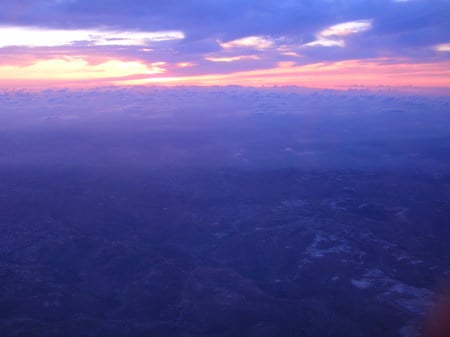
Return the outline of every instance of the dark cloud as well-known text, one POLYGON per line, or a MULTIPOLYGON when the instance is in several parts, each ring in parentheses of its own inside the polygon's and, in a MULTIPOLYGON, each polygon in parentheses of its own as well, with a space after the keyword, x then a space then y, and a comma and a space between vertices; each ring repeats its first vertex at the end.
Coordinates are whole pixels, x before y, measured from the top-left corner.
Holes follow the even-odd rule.
POLYGON ((386 31, 410 29, 446 22, 445 16, 450 8, 450 1, 412 0, 408 2, 397 3, 391 0, 364 1, 348 0, 305 0, 301 1, 283 0, 278 1, 268 0, 197 0, 185 1, 167 0, 161 1, 131 0, 127 1, 117 0, 3 0, 0 16, 2 23, 15 23, 50 26, 62 28, 89 27, 106 25, 130 29, 180 29, 193 36, 204 37, 213 34, 232 39, 244 35, 261 34, 288 35, 305 31, 316 30, 324 26, 346 21, 375 16, 381 26, 379 31, 386 31))

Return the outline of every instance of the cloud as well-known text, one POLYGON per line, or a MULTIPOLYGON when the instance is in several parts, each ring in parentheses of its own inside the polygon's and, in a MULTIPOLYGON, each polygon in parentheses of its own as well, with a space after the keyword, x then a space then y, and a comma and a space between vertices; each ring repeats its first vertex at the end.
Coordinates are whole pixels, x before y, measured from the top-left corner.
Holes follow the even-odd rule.
POLYGON ((208 56, 210 57, 205 57, 205 60, 213 62, 231 62, 243 60, 259 60, 260 58, 259 56, 255 55, 244 55, 240 56, 222 57, 216 57, 208 56))
POLYGON ((307 47, 313 47, 318 46, 329 47, 333 47, 335 46, 340 47, 344 47, 345 45, 345 41, 343 40, 328 39, 320 37, 318 39, 311 42, 307 43, 302 46, 307 47))
POLYGON ((177 67, 184 68, 191 67, 195 66, 195 64, 191 62, 179 62, 178 64, 177 62, 177 67))
POLYGON ((221 47, 225 49, 242 48, 253 48, 257 50, 262 50, 270 48, 274 45, 274 42, 269 39, 265 37, 259 36, 249 36, 227 42, 218 42, 221 47))
POLYGON ((307 43, 302 46, 306 47, 313 47, 317 46, 328 47, 345 47, 346 43, 342 38, 350 35, 367 31, 371 29, 372 25, 372 20, 368 19, 364 20, 360 20, 341 23, 331 26, 319 32, 316 37, 317 39, 313 41, 307 43))
POLYGON ((437 51, 444 52, 450 52, 450 43, 443 43, 445 44, 440 44, 435 47, 437 51))
POLYGON ((123 31, 103 30, 93 29, 89 30, 47 29, 31 27, 9 26, 0 27, 0 48, 14 46, 37 47, 48 47, 67 46, 79 44, 83 45, 100 46, 145 46, 153 42, 176 40, 184 38, 184 34, 179 31, 143 32, 139 31, 123 31))
POLYGON ((0 66, 1 79, 0 84, 11 81, 44 81, 48 83, 62 81, 83 81, 102 80, 124 78, 136 75, 143 76, 165 73, 164 62, 158 62, 147 65, 140 62, 132 61, 111 60, 96 64, 90 64, 85 60, 81 58, 67 58, 63 59, 56 59, 40 60, 24 67, 20 66, 0 66))
POLYGON ((346 22, 334 25, 327 28, 319 33, 320 37, 324 37, 345 36, 366 31, 371 29, 372 25, 372 19, 364 19, 366 20, 361 20, 346 22))
POLYGON ((323 62, 305 65, 296 65, 292 62, 282 62, 269 69, 261 69, 223 74, 214 74, 180 77, 159 76, 144 77, 140 79, 132 79, 128 81, 120 81, 116 84, 125 85, 153 84, 192 85, 231 85, 236 84, 254 86, 271 85, 275 84, 303 86, 321 88, 338 88, 343 89, 358 86, 409 86, 413 83, 416 87, 450 87, 450 61, 436 63, 416 64, 404 59, 397 59, 393 60, 381 58, 361 61, 357 60, 349 60, 337 62, 323 62))

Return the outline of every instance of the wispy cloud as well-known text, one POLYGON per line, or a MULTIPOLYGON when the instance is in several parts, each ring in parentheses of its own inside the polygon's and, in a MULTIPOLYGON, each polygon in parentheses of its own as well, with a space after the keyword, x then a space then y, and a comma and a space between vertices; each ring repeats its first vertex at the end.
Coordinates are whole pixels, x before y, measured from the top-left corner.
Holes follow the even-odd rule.
POLYGON ((259 60, 260 58, 259 56, 255 55, 243 55, 239 56, 221 57, 216 57, 208 56, 210 57, 205 57, 205 60, 213 62, 231 62, 245 60, 259 60))
POLYGON ((370 30, 372 27, 372 22, 371 18, 366 20, 361 20, 346 22, 334 25, 327 28, 323 30, 318 35, 322 37, 327 37, 340 36, 340 37, 362 32, 370 30))
POLYGON ((195 64, 191 62, 178 62, 176 65, 177 67, 182 68, 186 68, 195 66, 195 64))
POLYGON ((344 47, 345 45, 345 41, 340 39, 328 39, 320 37, 317 38, 317 39, 311 42, 307 43, 306 43, 302 46, 309 47, 319 46, 326 47, 335 47, 333 46, 340 47, 344 47))
POLYGON ((28 81, 38 80, 53 81, 60 81, 83 80, 89 81, 95 79, 114 79, 137 75, 145 76, 164 73, 164 62, 156 62, 148 65, 140 62, 132 61, 111 60, 96 64, 89 64, 86 59, 69 57, 64 59, 56 59, 40 60, 32 64, 25 66, 0 66, 1 81, 17 80, 28 81))
POLYGON ((347 88, 357 86, 410 86, 412 82, 419 87, 450 87, 450 62, 415 64, 403 59, 392 60, 381 58, 362 61, 358 60, 351 60, 336 62, 324 62, 297 66, 292 62, 280 62, 275 68, 236 72, 227 74, 217 74, 173 77, 167 76, 155 76, 116 82, 122 85, 140 85, 144 84, 171 85, 230 85, 235 84, 255 86, 270 85, 277 83, 288 85, 296 85, 321 88, 347 88))
POLYGON ((370 30, 372 27, 372 19, 367 19, 365 20, 361 20, 345 22, 328 27, 321 31, 316 35, 316 40, 308 43, 304 44, 305 47, 312 47, 316 46, 329 47, 345 47, 346 44, 343 38, 353 34, 364 32, 370 30))
POLYGON ((96 46, 145 46, 153 42, 184 39, 184 34, 179 31, 165 31, 153 32, 131 31, 99 30, 101 29, 70 30, 52 29, 46 29, 30 27, 10 26, 2 26, 0 29, 0 48, 13 46, 30 47, 47 47, 68 46, 78 44, 96 46))
POLYGON ((242 38, 238 39, 227 42, 218 42, 221 47, 225 49, 237 48, 241 48, 245 47, 248 48, 252 48, 260 50, 271 48, 274 44, 272 40, 266 37, 260 36, 249 36, 242 38))
POLYGON ((450 43, 442 43, 444 44, 440 44, 435 47, 436 50, 442 52, 450 52, 450 43))

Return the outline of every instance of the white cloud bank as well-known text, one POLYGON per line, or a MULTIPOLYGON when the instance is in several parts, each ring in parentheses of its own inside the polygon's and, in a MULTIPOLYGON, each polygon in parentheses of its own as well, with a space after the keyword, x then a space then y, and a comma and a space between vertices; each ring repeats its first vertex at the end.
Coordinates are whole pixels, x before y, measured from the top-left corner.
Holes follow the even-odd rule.
POLYGON ((153 42, 184 39, 184 34, 180 31, 162 31, 154 32, 132 31, 122 31, 99 29, 77 30, 61 30, 14 26, 0 26, 0 48, 9 47, 51 47, 77 45, 106 46, 145 46, 153 42))

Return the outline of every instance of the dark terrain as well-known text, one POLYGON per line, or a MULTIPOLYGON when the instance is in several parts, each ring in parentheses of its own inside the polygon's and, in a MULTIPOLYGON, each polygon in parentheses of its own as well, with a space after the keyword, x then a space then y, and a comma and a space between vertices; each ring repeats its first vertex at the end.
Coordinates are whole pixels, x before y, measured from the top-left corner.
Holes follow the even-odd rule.
MULTIPOLYGON (((175 89, 148 97, 126 92, 112 103, 124 107, 129 96, 143 106, 143 102, 152 101, 151 107, 134 107, 123 116, 111 108, 111 120, 80 117, 72 124, 61 116, 43 119, 37 101, 42 98, 44 107, 71 110, 71 100, 79 100, 80 112, 93 103, 75 93, 46 93, 34 96, 27 93, 6 98, 0 139, 0 337, 108 336, 207 337, 317 337, 420 336, 424 321, 442 284, 450 277, 450 149, 448 100, 382 95, 359 97, 354 94, 308 93, 259 93, 268 103, 254 101, 248 91, 235 89, 214 94, 240 113, 231 117, 212 107, 215 118, 196 115, 188 124, 176 112, 196 110, 196 95, 182 100, 175 89), (143 115, 158 108, 157 95, 173 95, 184 108, 167 106, 162 118, 143 119, 143 115), (45 95, 60 98, 61 102, 50 101, 45 95), (275 109, 286 104, 281 113, 275 109), (366 105, 369 112, 360 112, 366 105)), ((215 93, 196 92, 199 102, 215 93)))

